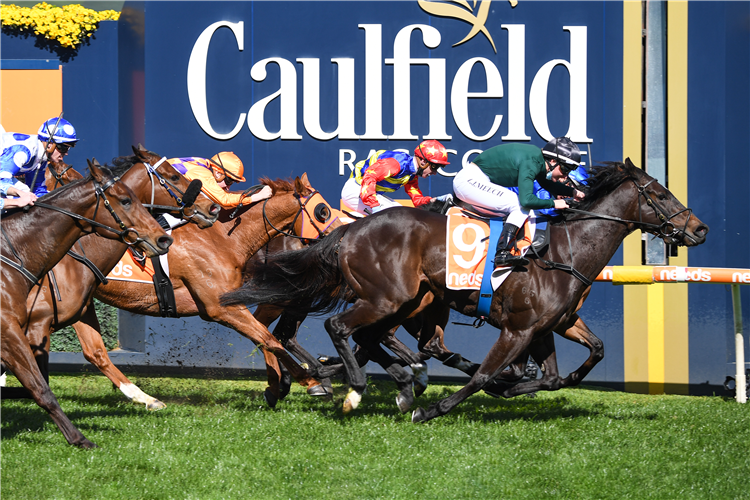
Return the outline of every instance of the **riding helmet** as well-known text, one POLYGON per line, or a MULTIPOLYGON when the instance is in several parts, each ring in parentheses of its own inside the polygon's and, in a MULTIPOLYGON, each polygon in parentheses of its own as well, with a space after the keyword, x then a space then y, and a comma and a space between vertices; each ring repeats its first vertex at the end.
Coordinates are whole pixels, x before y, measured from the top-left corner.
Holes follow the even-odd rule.
POLYGON ((542 152, 545 157, 554 158, 569 165, 579 166, 581 161, 581 155, 578 146, 566 137, 559 137, 550 141, 543 147, 542 152))
POLYGON ((237 155, 232 152, 220 152, 211 158, 211 162, 221 171, 236 182, 245 182, 244 173, 244 167, 242 162, 237 155))
POLYGON ((44 122, 39 129, 38 134, 38 139, 43 142, 66 143, 74 143, 78 141, 75 129, 71 123, 63 118, 59 117, 53 117, 44 122))
POLYGON ((433 164, 444 165, 448 165, 447 152, 446 148, 437 140, 424 140, 415 150, 415 155, 424 159, 433 164))

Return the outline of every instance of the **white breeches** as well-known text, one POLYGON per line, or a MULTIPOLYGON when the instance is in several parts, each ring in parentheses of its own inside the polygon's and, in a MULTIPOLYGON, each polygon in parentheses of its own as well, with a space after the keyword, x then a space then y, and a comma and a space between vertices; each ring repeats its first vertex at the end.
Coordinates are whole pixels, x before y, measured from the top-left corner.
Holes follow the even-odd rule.
POLYGON ((505 187, 492 183, 486 174, 475 164, 471 163, 458 172, 453 181, 453 189, 456 196, 461 200, 486 210, 489 215, 502 216, 507 214, 506 222, 521 228, 529 216, 533 215, 533 211, 521 207, 516 193, 505 187))
POLYGON ((385 196, 380 193, 376 193, 376 197, 380 205, 373 208, 363 203, 360 197, 361 187, 352 176, 347 181, 342 189, 341 198, 349 207, 360 213, 365 214, 365 209, 367 209, 367 213, 375 213, 387 208, 402 206, 402 205, 385 196))

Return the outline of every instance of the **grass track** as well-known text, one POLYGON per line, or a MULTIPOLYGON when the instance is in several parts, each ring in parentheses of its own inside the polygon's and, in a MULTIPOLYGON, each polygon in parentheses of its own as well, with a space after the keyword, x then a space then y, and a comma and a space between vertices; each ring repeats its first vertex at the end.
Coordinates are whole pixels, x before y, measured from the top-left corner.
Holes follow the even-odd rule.
MULTIPOLYGON (((414 424, 394 406, 395 387, 391 382, 371 381, 361 406, 354 415, 345 417, 340 410, 345 388, 336 385, 337 395, 332 403, 309 398, 299 386, 273 410, 266 408, 261 394, 266 384, 260 380, 216 380, 177 378, 137 378, 132 381, 167 404, 167 409, 152 413, 130 403, 101 375, 52 375, 51 386, 69 417, 99 449, 86 451, 69 446, 46 413, 29 400, 2 401, 1 473, 0 494, 3 499, 196 499, 407 498, 411 499, 582 498, 750 498, 750 406, 719 397, 649 396, 581 388, 500 401, 478 393, 448 415, 425 424, 414 424)), ((454 385, 432 385, 417 402, 425 406, 459 389, 454 385)))

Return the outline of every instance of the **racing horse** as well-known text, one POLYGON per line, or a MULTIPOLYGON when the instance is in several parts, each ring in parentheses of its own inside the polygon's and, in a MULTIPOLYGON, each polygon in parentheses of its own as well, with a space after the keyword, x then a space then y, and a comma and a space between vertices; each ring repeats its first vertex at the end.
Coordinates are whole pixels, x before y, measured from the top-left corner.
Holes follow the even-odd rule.
MULTIPOLYGON (((396 207, 340 228, 318 244, 302 250, 268 257, 262 279, 256 272, 244 286, 223 296, 225 305, 265 303, 304 307, 308 312, 335 312, 342 302, 353 301, 351 307, 328 318, 324 324, 344 364, 351 387, 343 408, 345 414, 358 407, 366 382, 346 341, 351 335, 398 383, 409 376, 378 344, 384 333, 420 313, 432 321, 423 323, 423 336, 445 327, 450 307, 470 317, 476 314, 480 291, 447 290, 445 271, 446 219, 436 213, 396 207)), ((417 408, 412 415, 412 422, 426 421, 446 413, 494 379, 528 348, 537 361, 553 355, 548 342, 542 342, 554 329, 569 327, 584 294, 628 234, 637 229, 654 234, 670 243, 694 246, 704 242, 709 229, 665 188, 628 159, 623 163, 609 163, 593 170, 586 199, 561 222, 552 225, 547 260, 539 259, 511 274, 493 295, 487 322, 500 330, 500 336, 465 387, 425 409, 417 408)), ((398 397, 409 397, 402 391, 398 397)))
POLYGON ((47 411, 69 443, 84 448, 96 447, 71 422, 60 406, 35 361, 30 344, 24 333, 28 319, 26 300, 31 289, 65 254, 81 235, 93 232, 109 239, 116 239, 137 247, 149 257, 167 253, 172 240, 146 210, 132 191, 106 168, 100 168, 95 161, 89 163, 90 175, 37 200, 27 212, 20 211, 4 217, 0 223, 2 234, 0 245, 3 265, 1 269, 0 297, 3 314, 0 318, 2 337, 1 359, 30 393, 38 405, 47 411))
MULTIPOLYGON (((219 304, 219 294, 242 285, 245 262, 274 236, 291 232, 302 233, 302 225, 314 230, 316 236, 326 233, 338 225, 329 205, 309 183, 306 173, 292 181, 261 179, 273 189, 273 196, 262 202, 244 206, 235 211, 222 210, 217 221, 211 228, 200 230, 192 224, 176 228, 171 232, 175 240, 169 262, 169 270, 175 296, 176 311, 179 316, 200 316, 203 320, 216 322, 231 328, 260 346, 266 363, 269 385, 263 397, 272 408, 280 398, 280 360, 298 382, 306 388, 309 395, 324 396, 330 394, 291 358, 284 348, 245 307, 225 307, 219 304)), ((140 390, 112 363, 102 342, 99 325, 94 308, 88 304, 84 313, 73 326, 81 343, 86 359, 99 368, 127 397, 152 409, 164 408, 164 403, 140 390)), ((107 285, 98 285, 93 296, 105 303, 136 314, 160 316, 160 309, 153 285, 141 283, 111 280, 107 285)), ((89 260, 101 262, 108 258, 101 241, 94 241, 86 250, 89 260)), ((94 277, 89 273, 84 279, 93 284, 94 277)), ((82 307, 75 303, 74 310, 82 307)))
MULTIPOLYGON (((93 235, 86 235, 79 239, 72 249, 41 281, 41 285, 33 288, 27 299, 28 317, 27 337, 42 372, 48 381, 49 342, 52 332, 76 322, 84 315, 92 314, 89 310, 90 300, 97 285, 102 282, 126 251, 128 246, 116 240, 103 240, 93 235), (97 254, 91 254, 92 247, 98 249, 97 254), (88 257, 95 257, 95 262, 88 257)), ((116 158, 111 169, 137 196, 140 201, 151 209, 160 212, 171 212, 194 223, 200 228, 209 228, 218 217, 220 207, 204 196, 199 196, 202 182, 195 180, 190 182, 164 159, 140 146, 133 149, 134 155, 116 158)), ((50 165, 46 180, 49 187, 65 185, 81 175, 74 170, 66 169, 64 165, 50 165)), ((106 350, 100 337, 94 345, 85 344, 83 351, 86 358, 89 362, 106 350)), ((118 387, 127 394, 130 386, 126 382, 118 387)))

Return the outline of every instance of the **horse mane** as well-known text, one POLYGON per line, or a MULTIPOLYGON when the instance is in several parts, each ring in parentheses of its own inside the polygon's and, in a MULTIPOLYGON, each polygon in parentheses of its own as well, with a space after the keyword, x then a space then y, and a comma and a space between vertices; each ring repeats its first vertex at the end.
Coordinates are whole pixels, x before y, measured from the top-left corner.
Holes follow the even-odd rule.
POLYGON ((289 179, 279 179, 273 180, 267 177, 260 177, 260 183, 271 187, 274 195, 280 191, 294 191, 295 187, 294 182, 289 179))
POLYGON ((629 179, 636 179, 642 174, 642 170, 636 167, 632 163, 610 162, 602 162, 604 163, 592 167, 589 173, 590 175, 586 181, 586 198, 573 207, 582 210, 590 210, 596 202, 613 191, 625 181, 629 179))
POLYGON ((445 202, 441 200, 437 200, 433 198, 430 202, 420 205, 416 208, 430 212, 438 213, 442 213, 442 211, 445 205, 445 202))
POLYGON ((111 164, 104 165, 110 169, 115 176, 121 177, 126 172, 133 166, 143 162, 135 155, 130 155, 128 156, 122 156, 116 157, 111 160, 111 164))

